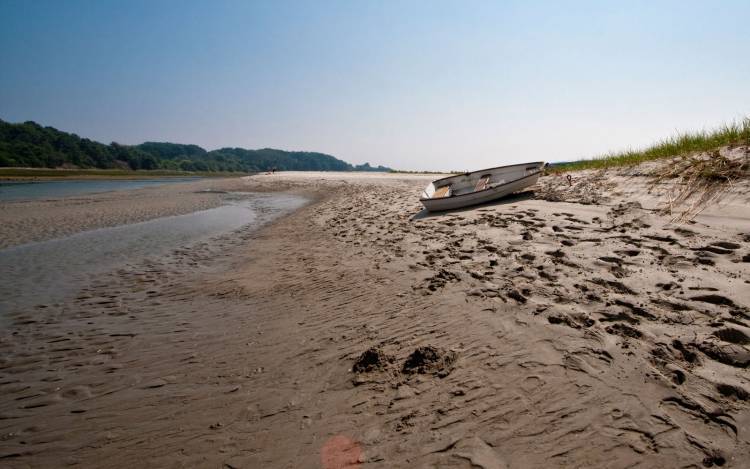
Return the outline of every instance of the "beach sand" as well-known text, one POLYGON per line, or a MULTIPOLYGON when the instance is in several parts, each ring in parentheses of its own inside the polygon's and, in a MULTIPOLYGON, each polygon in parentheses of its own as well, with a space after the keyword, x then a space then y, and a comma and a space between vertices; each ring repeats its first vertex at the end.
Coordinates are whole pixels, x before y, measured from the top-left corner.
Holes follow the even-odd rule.
MULTIPOLYGON (((281 173, 215 183, 217 190, 286 191, 313 196, 314 203, 257 231, 237 233, 103 276, 71 302, 14 315, 0 342, 0 465, 10 467, 369 467, 464 467, 501 468, 594 467, 745 467, 750 457, 750 375, 750 184, 743 180, 689 223, 671 223, 675 215, 661 212, 668 186, 650 192, 643 176, 623 171, 576 173, 570 185, 563 176, 544 176, 535 188, 501 202, 445 214, 425 215, 417 198, 431 176, 358 174, 281 173)), ((16 208, 1 235, 7 244, 36 238, 26 229, 52 236, 90 228, 85 212, 65 202, 34 202, 27 222, 16 208), (52 219, 62 226, 41 230, 52 219)), ((101 224, 129 222, 137 200, 123 193, 85 197, 101 224)), ((191 201, 164 198, 143 217, 218 203, 200 193, 191 201)), ((190 197, 185 189, 168 188, 177 198, 190 197)))

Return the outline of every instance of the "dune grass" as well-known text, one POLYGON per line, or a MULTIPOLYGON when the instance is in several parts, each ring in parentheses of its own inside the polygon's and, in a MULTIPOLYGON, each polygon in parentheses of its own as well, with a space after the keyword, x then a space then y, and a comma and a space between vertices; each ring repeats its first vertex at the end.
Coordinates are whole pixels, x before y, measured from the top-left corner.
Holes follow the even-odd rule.
POLYGON ((711 152, 723 146, 732 145, 750 145, 750 117, 746 117, 739 122, 733 122, 712 130, 695 132, 685 132, 666 139, 642 150, 630 150, 622 152, 605 154, 598 157, 566 163, 554 164, 549 168, 549 172, 564 172, 591 169, 602 169, 616 167, 636 165, 646 161, 704 152, 711 152))
POLYGON ((736 181, 747 178, 750 174, 750 163, 747 158, 728 158, 716 149, 710 152, 696 153, 681 155, 668 164, 656 168, 652 173, 653 179, 650 185, 651 191, 666 182, 667 212, 673 216, 672 222, 683 222, 691 219, 712 202, 725 194, 736 181), (675 184, 668 183, 676 180, 675 184), (674 211, 679 206, 680 210, 674 211))

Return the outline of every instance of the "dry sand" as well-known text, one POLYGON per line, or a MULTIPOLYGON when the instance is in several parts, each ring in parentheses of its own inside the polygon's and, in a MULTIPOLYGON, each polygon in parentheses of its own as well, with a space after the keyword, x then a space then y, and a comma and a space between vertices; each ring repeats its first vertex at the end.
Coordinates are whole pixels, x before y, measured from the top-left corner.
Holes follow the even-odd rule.
MULTIPOLYGON (((256 232, 242 232, 180 251, 159 261, 114 272, 82 291, 73 303, 16 316, 0 342, 0 465, 11 467, 57 467, 69 464, 84 467, 477 467, 488 468, 609 467, 746 467, 750 457, 750 376, 750 262, 750 186, 746 181, 732 188, 730 217, 721 203, 707 208, 693 223, 677 225, 658 210, 659 194, 646 194, 642 177, 613 172, 576 175, 571 186, 561 177, 547 176, 531 191, 499 203, 437 216, 421 214, 418 197, 428 177, 287 173, 224 183, 252 190, 284 190, 319 195, 319 201, 256 232)), ((24 236, 4 228, 14 240, 24 236)))

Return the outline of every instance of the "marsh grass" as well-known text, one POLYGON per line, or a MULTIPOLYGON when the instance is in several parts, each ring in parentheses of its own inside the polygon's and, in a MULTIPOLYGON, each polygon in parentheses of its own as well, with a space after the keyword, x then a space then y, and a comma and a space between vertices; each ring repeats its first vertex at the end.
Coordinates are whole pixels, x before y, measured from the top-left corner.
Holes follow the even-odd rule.
POLYGON ((630 150, 618 153, 611 153, 590 159, 554 165, 547 171, 556 173, 589 169, 602 169, 636 165, 647 161, 713 151, 723 146, 740 145, 750 145, 750 117, 746 117, 739 122, 733 122, 709 131, 689 132, 681 133, 666 139, 642 150, 630 150))

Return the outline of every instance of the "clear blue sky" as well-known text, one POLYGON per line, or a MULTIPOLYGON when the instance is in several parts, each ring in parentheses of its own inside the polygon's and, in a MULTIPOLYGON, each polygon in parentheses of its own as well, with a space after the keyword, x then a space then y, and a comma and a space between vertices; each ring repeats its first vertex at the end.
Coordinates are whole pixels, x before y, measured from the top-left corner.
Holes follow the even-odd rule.
POLYGON ((13 122, 31 120, 101 141, 133 144, 148 140, 194 143, 210 149, 226 146, 324 151, 353 163, 369 162, 404 169, 472 169, 528 160, 569 160, 644 145, 678 131, 708 128, 750 114, 750 1, 650 1, 636 2, 492 1, 343 1, 339 2, 229 1, 0 0, 0 118, 13 122))

